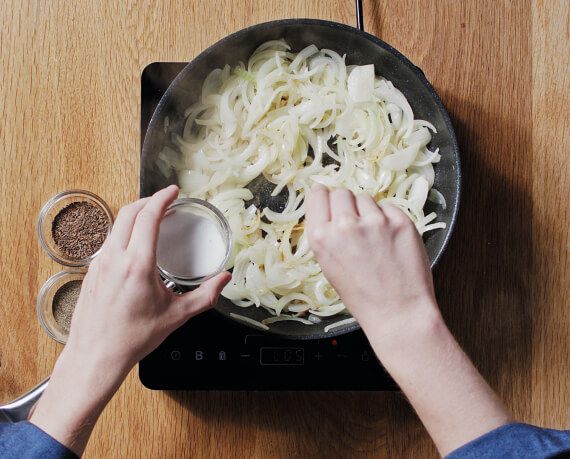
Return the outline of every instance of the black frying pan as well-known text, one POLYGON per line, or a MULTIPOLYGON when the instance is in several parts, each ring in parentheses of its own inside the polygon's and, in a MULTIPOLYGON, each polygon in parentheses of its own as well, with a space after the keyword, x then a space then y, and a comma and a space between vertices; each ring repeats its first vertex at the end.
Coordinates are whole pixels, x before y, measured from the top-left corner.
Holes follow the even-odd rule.
MULTIPOLYGON (((203 52, 185 67, 172 83, 160 101, 151 120, 143 144, 141 162, 141 196, 148 196, 160 189, 177 181, 174 170, 166 177, 157 169, 156 160, 159 152, 167 145, 171 145, 170 138, 172 132, 181 132, 184 122, 183 111, 199 98, 203 81, 210 71, 228 64, 234 66, 241 61, 246 62, 257 47, 265 41, 284 38, 291 46, 291 51, 296 52, 313 43, 319 48, 329 48, 346 57, 347 65, 356 64, 360 65, 374 64, 376 73, 391 81, 408 99, 416 118, 428 120, 436 127, 437 133, 433 135, 431 147, 439 147, 442 159, 435 167, 435 187, 446 197, 447 209, 436 208, 428 202, 426 211, 437 210, 438 220, 447 223, 446 229, 429 232, 424 239, 432 268, 439 259, 451 235, 458 210, 461 177, 458 147, 449 116, 435 91, 422 71, 396 50, 377 38, 358 29, 334 22, 306 19, 291 19, 260 24, 239 31, 221 40, 203 52), (165 121, 168 117, 168 127, 165 131, 165 121)), ((343 334, 359 328, 358 324, 354 323, 325 333, 324 327, 341 319, 337 317, 324 318, 321 323, 310 326, 295 322, 281 322, 272 324, 269 333, 283 337, 297 339, 317 339, 343 334)), ((268 316, 262 308, 238 308, 225 298, 220 298, 215 310, 228 317, 232 311, 259 321, 268 316)))

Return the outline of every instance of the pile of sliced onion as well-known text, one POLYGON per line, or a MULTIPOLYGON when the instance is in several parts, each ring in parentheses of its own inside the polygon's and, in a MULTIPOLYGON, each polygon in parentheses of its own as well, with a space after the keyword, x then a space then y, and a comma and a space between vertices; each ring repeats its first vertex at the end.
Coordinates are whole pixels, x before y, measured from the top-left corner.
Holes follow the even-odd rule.
MULTIPOLYGON (((436 213, 424 214, 424 204, 428 198, 445 209, 443 195, 432 188, 434 181, 433 164, 441 159, 438 150, 430 151, 427 146, 435 129, 429 122, 415 119, 408 101, 389 81, 375 75, 374 65, 346 66, 345 59, 333 51, 310 46, 295 54, 285 41, 270 41, 260 46, 245 64, 213 70, 204 81, 200 100, 187 109, 184 133, 174 138, 181 151, 166 149, 159 154, 159 169, 176 169, 182 196, 206 199, 219 208, 227 218, 231 227, 234 245, 228 268, 233 268, 232 280, 221 293, 239 307, 263 307, 271 314, 262 326, 282 320, 294 320, 309 325, 320 322, 322 317, 348 313, 338 295, 325 278, 309 246, 304 230, 305 195, 317 182, 332 188, 345 187, 356 193, 368 193, 378 202, 387 201, 401 208, 414 222, 419 233, 445 227, 444 223, 434 222, 436 213), (281 213, 245 204, 254 197, 246 186, 261 174, 275 186, 273 194, 288 193, 288 203, 281 213)), ((250 320, 236 313, 234 317, 250 320)))

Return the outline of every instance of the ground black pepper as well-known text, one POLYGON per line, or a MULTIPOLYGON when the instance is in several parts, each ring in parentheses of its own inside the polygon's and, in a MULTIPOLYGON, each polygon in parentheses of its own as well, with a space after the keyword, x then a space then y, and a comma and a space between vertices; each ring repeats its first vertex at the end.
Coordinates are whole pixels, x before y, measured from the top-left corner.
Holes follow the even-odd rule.
POLYGON ((103 211, 89 202, 82 202, 80 201, 71 203, 60 211, 53 220, 52 227, 52 234, 54 242, 63 253, 73 259, 83 259, 92 255, 101 247, 107 235, 109 224, 109 220, 103 211))
POLYGON ((65 331, 69 332, 72 317, 80 292, 82 284, 82 280, 74 280, 69 282, 68 282, 60 287, 55 294, 52 303, 52 308, 54 319, 65 331))

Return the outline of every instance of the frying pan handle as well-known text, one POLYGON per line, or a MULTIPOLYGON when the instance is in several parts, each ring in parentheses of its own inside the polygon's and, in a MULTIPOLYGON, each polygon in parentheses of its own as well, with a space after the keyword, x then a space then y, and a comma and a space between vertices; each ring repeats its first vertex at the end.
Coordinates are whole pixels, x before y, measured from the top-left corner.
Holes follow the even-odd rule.
MULTIPOLYGON (((355 0, 356 6, 357 27, 360 31, 364 32, 363 11, 362 0, 355 0)), ((425 79, 425 74, 421 68, 416 66, 416 68, 422 75, 425 79)))
POLYGON ((48 384, 49 377, 42 382, 27 393, 12 402, 2 406, 0 406, 0 423, 14 423, 26 420, 31 410, 40 397, 43 393, 48 384))
POLYGON ((357 23, 357 27, 360 31, 364 32, 363 14, 362 1, 363 0, 356 0, 356 9, 357 23))

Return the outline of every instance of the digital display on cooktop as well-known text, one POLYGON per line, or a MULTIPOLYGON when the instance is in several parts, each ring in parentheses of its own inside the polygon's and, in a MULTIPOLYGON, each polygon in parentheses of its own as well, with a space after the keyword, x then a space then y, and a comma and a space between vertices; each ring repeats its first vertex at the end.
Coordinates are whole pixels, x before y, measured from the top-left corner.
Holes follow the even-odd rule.
POLYGON ((297 347, 262 347, 260 350, 260 365, 304 365, 304 349, 297 347))

